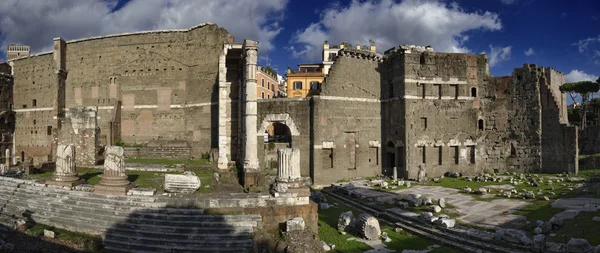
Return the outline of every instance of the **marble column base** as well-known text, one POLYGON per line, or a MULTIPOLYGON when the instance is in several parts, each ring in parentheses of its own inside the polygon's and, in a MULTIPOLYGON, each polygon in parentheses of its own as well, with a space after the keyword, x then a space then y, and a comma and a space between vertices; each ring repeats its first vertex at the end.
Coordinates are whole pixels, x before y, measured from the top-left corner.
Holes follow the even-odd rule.
POLYGON ((73 181, 57 181, 53 179, 44 181, 46 182, 44 183, 48 185, 62 186, 73 187, 81 184, 85 184, 86 183, 84 179, 77 180, 73 181))
POLYGON ((98 184, 94 186, 93 192, 96 193, 104 194, 119 195, 127 195, 127 192, 135 186, 133 183, 128 183, 130 184, 119 186, 109 186, 98 184))

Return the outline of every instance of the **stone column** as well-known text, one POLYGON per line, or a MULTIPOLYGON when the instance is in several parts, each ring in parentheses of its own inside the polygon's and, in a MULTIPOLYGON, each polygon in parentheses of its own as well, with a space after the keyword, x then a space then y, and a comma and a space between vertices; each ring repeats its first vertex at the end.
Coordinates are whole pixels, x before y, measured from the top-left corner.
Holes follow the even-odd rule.
POLYGON ((227 73, 226 62, 226 56, 230 45, 225 45, 222 53, 219 58, 219 91, 218 111, 219 109, 218 132, 219 137, 218 139, 219 151, 219 155, 217 167, 222 170, 227 170, 229 161, 228 155, 230 148, 230 144, 228 143, 227 126, 227 102, 229 93, 227 87, 226 77, 227 73))
POLYGON ((47 181, 46 184, 53 185, 66 186, 71 187, 83 183, 83 180, 79 180, 78 174, 76 170, 76 149, 74 145, 70 144, 71 145, 58 145, 56 152, 56 167, 55 172, 51 180, 47 181))
POLYGON ((10 163, 11 153, 10 149, 6 149, 5 152, 5 163, 6 169, 10 168, 10 163))
POLYGON ((94 192, 100 193, 117 194, 125 195, 129 189, 133 188, 133 185, 128 179, 127 175, 125 174, 124 159, 124 151, 122 147, 118 146, 107 146, 105 150, 104 173, 98 185, 94 186, 94 192))
POLYGON ((278 175, 275 184, 273 185, 272 194, 277 197, 284 193, 296 194, 296 196, 309 196, 310 192, 307 187, 303 187, 303 181, 300 172, 300 150, 296 148, 286 148, 282 149, 278 149, 278 175))
POLYGON ((296 181, 301 179, 300 170, 300 153, 299 149, 295 148, 284 148, 278 150, 278 172, 277 181, 282 182, 287 182, 296 181))
POLYGON ((246 187, 257 184, 258 179, 259 167, 257 155, 257 124, 256 81, 256 71, 258 48, 258 41, 246 40, 245 39, 243 47, 245 63, 245 80, 244 85, 245 89, 244 100, 245 106, 244 115, 245 131, 244 135, 245 143, 244 161, 243 166, 245 177, 244 184, 246 187))

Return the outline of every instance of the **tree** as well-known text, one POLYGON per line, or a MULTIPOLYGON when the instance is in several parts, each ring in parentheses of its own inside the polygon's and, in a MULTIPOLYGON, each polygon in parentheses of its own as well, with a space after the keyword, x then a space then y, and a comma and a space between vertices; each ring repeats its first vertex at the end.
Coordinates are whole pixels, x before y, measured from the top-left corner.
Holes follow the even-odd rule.
POLYGON ((600 78, 596 82, 588 81, 582 81, 576 82, 566 83, 560 86, 560 92, 566 92, 572 98, 575 103, 577 96, 581 96, 581 108, 580 112, 581 124, 581 130, 584 130, 586 125, 586 120, 588 105, 590 98, 591 94, 600 90, 600 78))

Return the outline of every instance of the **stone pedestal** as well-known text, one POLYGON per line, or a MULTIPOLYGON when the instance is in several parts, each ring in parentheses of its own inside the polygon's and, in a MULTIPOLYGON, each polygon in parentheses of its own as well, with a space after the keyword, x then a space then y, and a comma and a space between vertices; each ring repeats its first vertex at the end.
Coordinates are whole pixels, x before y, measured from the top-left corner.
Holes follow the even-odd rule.
POLYGON ((56 153, 56 167, 55 172, 51 180, 46 181, 47 184, 52 185, 64 186, 71 187, 84 183, 84 180, 80 180, 77 173, 76 168, 76 151, 74 145, 70 144, 71 145, 58 145, 56 153))
POLYGON ((105 151, 104 172, 102 178, 98 184, 94 188, 94 192, 99 193, 114 194, 125 195, 129 189, 133 188, 134 185, 129 181, 127 175, 125 174, 124 161, 124 152, 122 147, 116 146, 107 146, 105 151))
POLYGON ((278 175, 275 183, 273 186, 272 194, 276 197, 283 193, 297 193, 303 195, 306 189, 304 188, 309 189, 303 185, 303 181, 301 177, 300 170, 300 153, 299 149, 291 148, 278 149, 278 175))

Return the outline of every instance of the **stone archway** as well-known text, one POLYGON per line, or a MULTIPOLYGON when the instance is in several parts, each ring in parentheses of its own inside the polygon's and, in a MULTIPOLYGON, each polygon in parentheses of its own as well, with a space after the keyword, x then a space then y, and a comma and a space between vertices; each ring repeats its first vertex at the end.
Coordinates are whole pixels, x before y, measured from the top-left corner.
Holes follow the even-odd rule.
POLYGON ((276 168, 277 158, 277 150, 281 148, 291 148, 293 145, 294 137, 299 136, 300 134, 299 130, 289 114, 267 114, 264 118, 258 131, 258 136, 264 136, 263 143, 263 157, 261 158, 264 163, 265 167, 273 169, 276 168))

